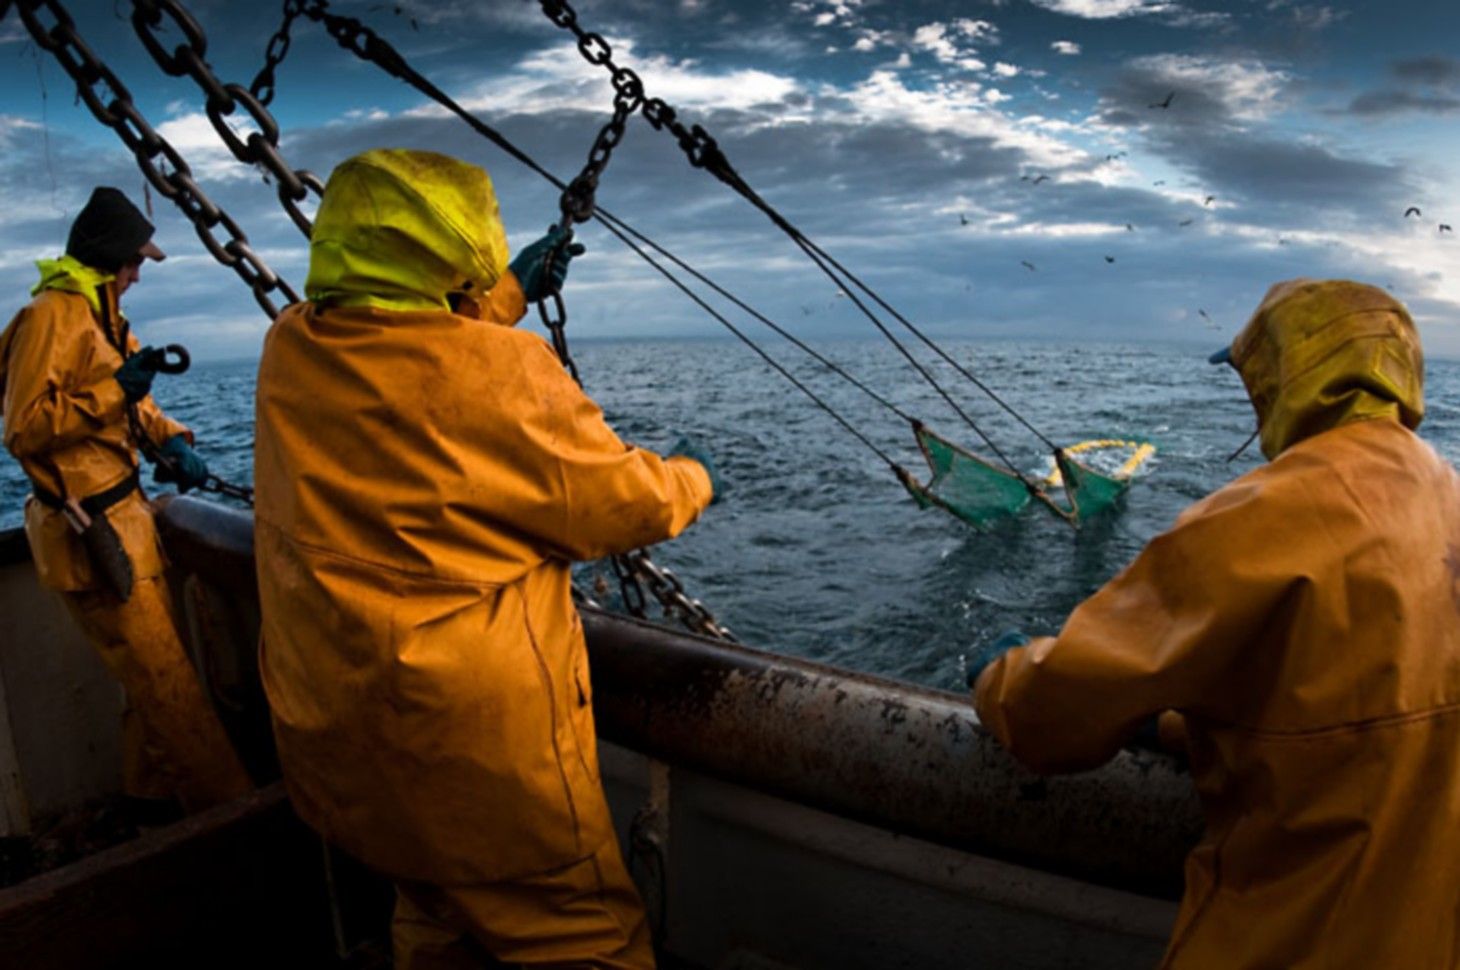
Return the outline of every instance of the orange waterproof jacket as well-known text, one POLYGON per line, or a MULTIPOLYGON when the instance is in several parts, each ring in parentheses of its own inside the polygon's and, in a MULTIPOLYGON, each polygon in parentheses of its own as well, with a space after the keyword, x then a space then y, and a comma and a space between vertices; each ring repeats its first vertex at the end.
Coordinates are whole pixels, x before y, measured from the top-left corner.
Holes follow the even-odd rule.
MULTIPOLYGON (((287 308, 267 336, 258 379, 256 461, 256 551, 263 619, 261 662, 284 773, 297 811, 331 840, 392 876, 441 884, 494 881, 547 870, 589 857, 612 835, 599 780, 587 658, 580 620, 571 600, 569 564, 662 541, 690 525, 711 499, 708 475, 696 461, 660 456, 622 443, 540 336, 510 328, 524 311, 516 278, 504 274, 484 306, 492 320, 471 319, 446 310, 334 304, 359 273, 335 274, 312 251, 311 289, 330 298, 287 308)), ((381 167, 367 181, 400 161, 371 152, 381 167)), ((370 194, 379 207, 387 189, 377 183, 370 194)), ((486 179, 473 168, 454 177, 486 179)), ((411 298, 396 291, 391 307, 411 298)))
MULTIPOLYGON (((31 480, 56 495, 80 498, 102 492, 138 470, 137 447, 130 434, 123 391, 113 376, 124 360, 118 349, 126 323, 118 307, 114 276, 84 266, 70 257, 39 262, 42 275, 34 300, 13 318, 0 337, 0 394, 3 398, 4 444, 31 480)), ((80 590, 100 587, 83 545, 60 512, 40 504, 33 496, 26 503, 25 528, 42 584, 59 590, 80 590)), ((135 578, 159 576, 164 566, 149 507, 139 490, 106 512, 131 560, 135 578)), ((137 405, 143 432, 158 445, 177 434, 190 434, 184 426, 164 415, 149 395, 137 405)), ((136 335, 127 333, 129 353, 139 348, 136 335)))
POLYGON ((1186 892, 1164 966, 1174 968, 1460 967, 1460 623, 1460 475, 1410 430, 1421 417, 1419 346, 1407 314, 1382 292, 1353 284, 1297 282, 1276 287, 1233 346, 1233 358, 1257 406, 1264 447, 1274 460, 1190 507, 1122 573, 1075 610, 1057 638, 1040 638, 994 662, 978 679, 975 701, 980 718, 1016 756, 1039 771, 1076 771, 1100 765, 1149 717, 1169 708, 1185 714, 1192 771, 1208 818, 1205 836, 1186 862, 1186 892))

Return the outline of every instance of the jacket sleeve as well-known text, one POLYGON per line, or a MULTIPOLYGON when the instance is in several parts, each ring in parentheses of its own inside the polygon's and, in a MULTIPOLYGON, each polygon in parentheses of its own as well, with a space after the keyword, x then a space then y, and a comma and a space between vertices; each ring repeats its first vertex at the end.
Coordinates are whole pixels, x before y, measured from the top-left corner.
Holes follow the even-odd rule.
POLYGON ((513 526, 562 558, 581 561, 624 552, 672 538, 693 522, 713 498, 708 474, 701 464, 684 457, 666 458, 623 442, 607 424, 601 410, 573 381, 544 340, 524 332, 520 343, 521 412, 512 427, 513 484, 496 492, 493 503, 506 508, 513 526))
POLYGON ((1299 485, 1268 480, 1237 481, 1186 511, 1170 531, 1154 539, 1123 572, 1075 609, 1057 637, 1036 639, 1001 656, 978 677, 974 705, 981 722, 1022 762, 1035 770, 1053 773, 1090 769, 1111 758, 1144 721, 1168 709, 1228 722, 1237 717, 1242 696, 1251 694, 1282 656, 1283 624, 1272 622, 1287 611, 1303 609, 1311 591, 1304 564, 1329 537, 1299 485))
POLYGON ((193 434, 189 428, 166 415, 149 395, 138 402, 138 417, 145 433, 156 446, 161 447, 166 441, 179 434, 184 435, 189 444, 193 444, 193 434))
POLYGON ((109 375, 84 383, 82 376, 88 365, 87 355, 89 319, 80 319, 66 312, 64 303, 44 299, 23 310, 14 322, 5 368, 4 409, 4 444, 16 458, 28 458, 75 444, 107 425, 124 419, 125 397, 120 385, 109 375))

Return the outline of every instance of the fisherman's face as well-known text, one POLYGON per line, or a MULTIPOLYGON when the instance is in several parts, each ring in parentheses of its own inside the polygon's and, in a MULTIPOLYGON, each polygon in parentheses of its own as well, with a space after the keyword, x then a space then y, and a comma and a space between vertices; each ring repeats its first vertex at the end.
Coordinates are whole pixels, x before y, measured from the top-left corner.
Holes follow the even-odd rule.
POLYGON ((140 280, 140 267, 144 258, 139 254, 136 258, 124 264, 116 273, 116 281, 118 297, 125 293, 130 286, 140 280))

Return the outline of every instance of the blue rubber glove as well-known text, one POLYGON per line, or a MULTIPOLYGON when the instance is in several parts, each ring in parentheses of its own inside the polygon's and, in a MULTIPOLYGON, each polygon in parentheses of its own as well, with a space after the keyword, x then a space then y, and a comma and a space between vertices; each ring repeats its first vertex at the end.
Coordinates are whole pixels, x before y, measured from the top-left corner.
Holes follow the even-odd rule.
POLYGON ((560 245, 566 237, 561 227, 553 226, 543 237, 525 246, 509 264, 509 269, 518 280, 528 303, 544 299, 561 288, 566 276, 571 258, 581 255, 587 250, 577 242, 560 245), (546 257, 554 248, 558 250, 553 258, 551 277, 544 270, 546 257))
POLYGON ((172 437, 160 449, 161 458, 154 472, 154 481, 159 483, 176 482, 180 493, 185 493, 192 488, 203 486, 210 475, 204 461, 188 443, 184 435, 179 434, 172 437))
POLYGON ((152 347, 145 347, 136 353, 128 357, 114 375, 129 403, 136 403, 148 395, 153 381, 163 362, 163 353, 152 347))
POLYGON ((704 467, 710 479, 712 490, 711 504, 717 504, 723 498, 723 483, 707 450, 699 441, 683 435, 670 450, 669 456, 684 456, 692 459, 704 467))
POLYGON ((966 673, 966 682, 969 689, 973 688, 980 674, 999 657, 1014 647, 1021 646, 1029 642, 1029 637, 1020 630, 1010 629, 1001 634, 991 642, 976 648, 969 658, 966 673))

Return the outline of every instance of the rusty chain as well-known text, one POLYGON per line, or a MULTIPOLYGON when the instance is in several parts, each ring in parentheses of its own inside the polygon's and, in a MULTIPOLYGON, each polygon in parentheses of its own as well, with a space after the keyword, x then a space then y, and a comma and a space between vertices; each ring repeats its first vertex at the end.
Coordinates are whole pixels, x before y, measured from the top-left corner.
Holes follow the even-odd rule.
POLYGON ((230 268, 249 286, 257 303, 272 318, 279 313, 270 294, 280 292, 292 303, 299 299, 289 284, 277 275, 252 248, 247 236, 233 219, 209 198, 197 183, 190 167, 174 147, 154 130, 136 106, 127 88, 106 65, 97 59, 76 31, 74 21, 56 0, 17 0, 17 9, 24 26, 37 45, 52 55, 77 85, 77 94, 100 123, 114 131, 131 152, 149 185, 177 205, 192 224, 201 242, 219 263, 230 268), (48 28, 39 17, 44 10, 54 22, 48 28), (227 237, 221 240, 216 230, 221 228, 227 237), (166 167, 157 163, 160 156, 166 167))
MULTIPOLYGON (((190 77, 206 96, 205 113, 216 132, 238 161, 261 168, 273 179, 280 203, 293 223, 308 237, 312 227, 311 219, 299 208, 312 191, 317 199, 323 193, 324 183, 310 171, 291 169, 279 151, 279 126, 254 91, 235 83, 225 84, 218 79, 206 62, 207 42, 204 33, 192 15, 174 0, 134 0, 131 20, 136 33, 155 62, 169 75, 190 77), (168 53, 157 32, 169 22, 179 28, 185 41, 168 53), (228 122, 241 106, 253 128, 242 138, 228 122)), ((287 52, 287 30, 280 28, 285 39, 282 50, 287 52)), ((275 45, 271 39, 271 57, 275 45)))
MULTIPOLYGON (((639 582, 647 586, 649 591, 660 603, 666 616, 672 616, 690 629, 703 635, 733 642, 736 638, 729 629, 719 623, 713 613, 698 600, 689 595, 681 580, 669 569, 655 564, 643 548, 618 557, 623 560, 639 582)), ((644 616, 642 612, 634 615, 644 616)))

